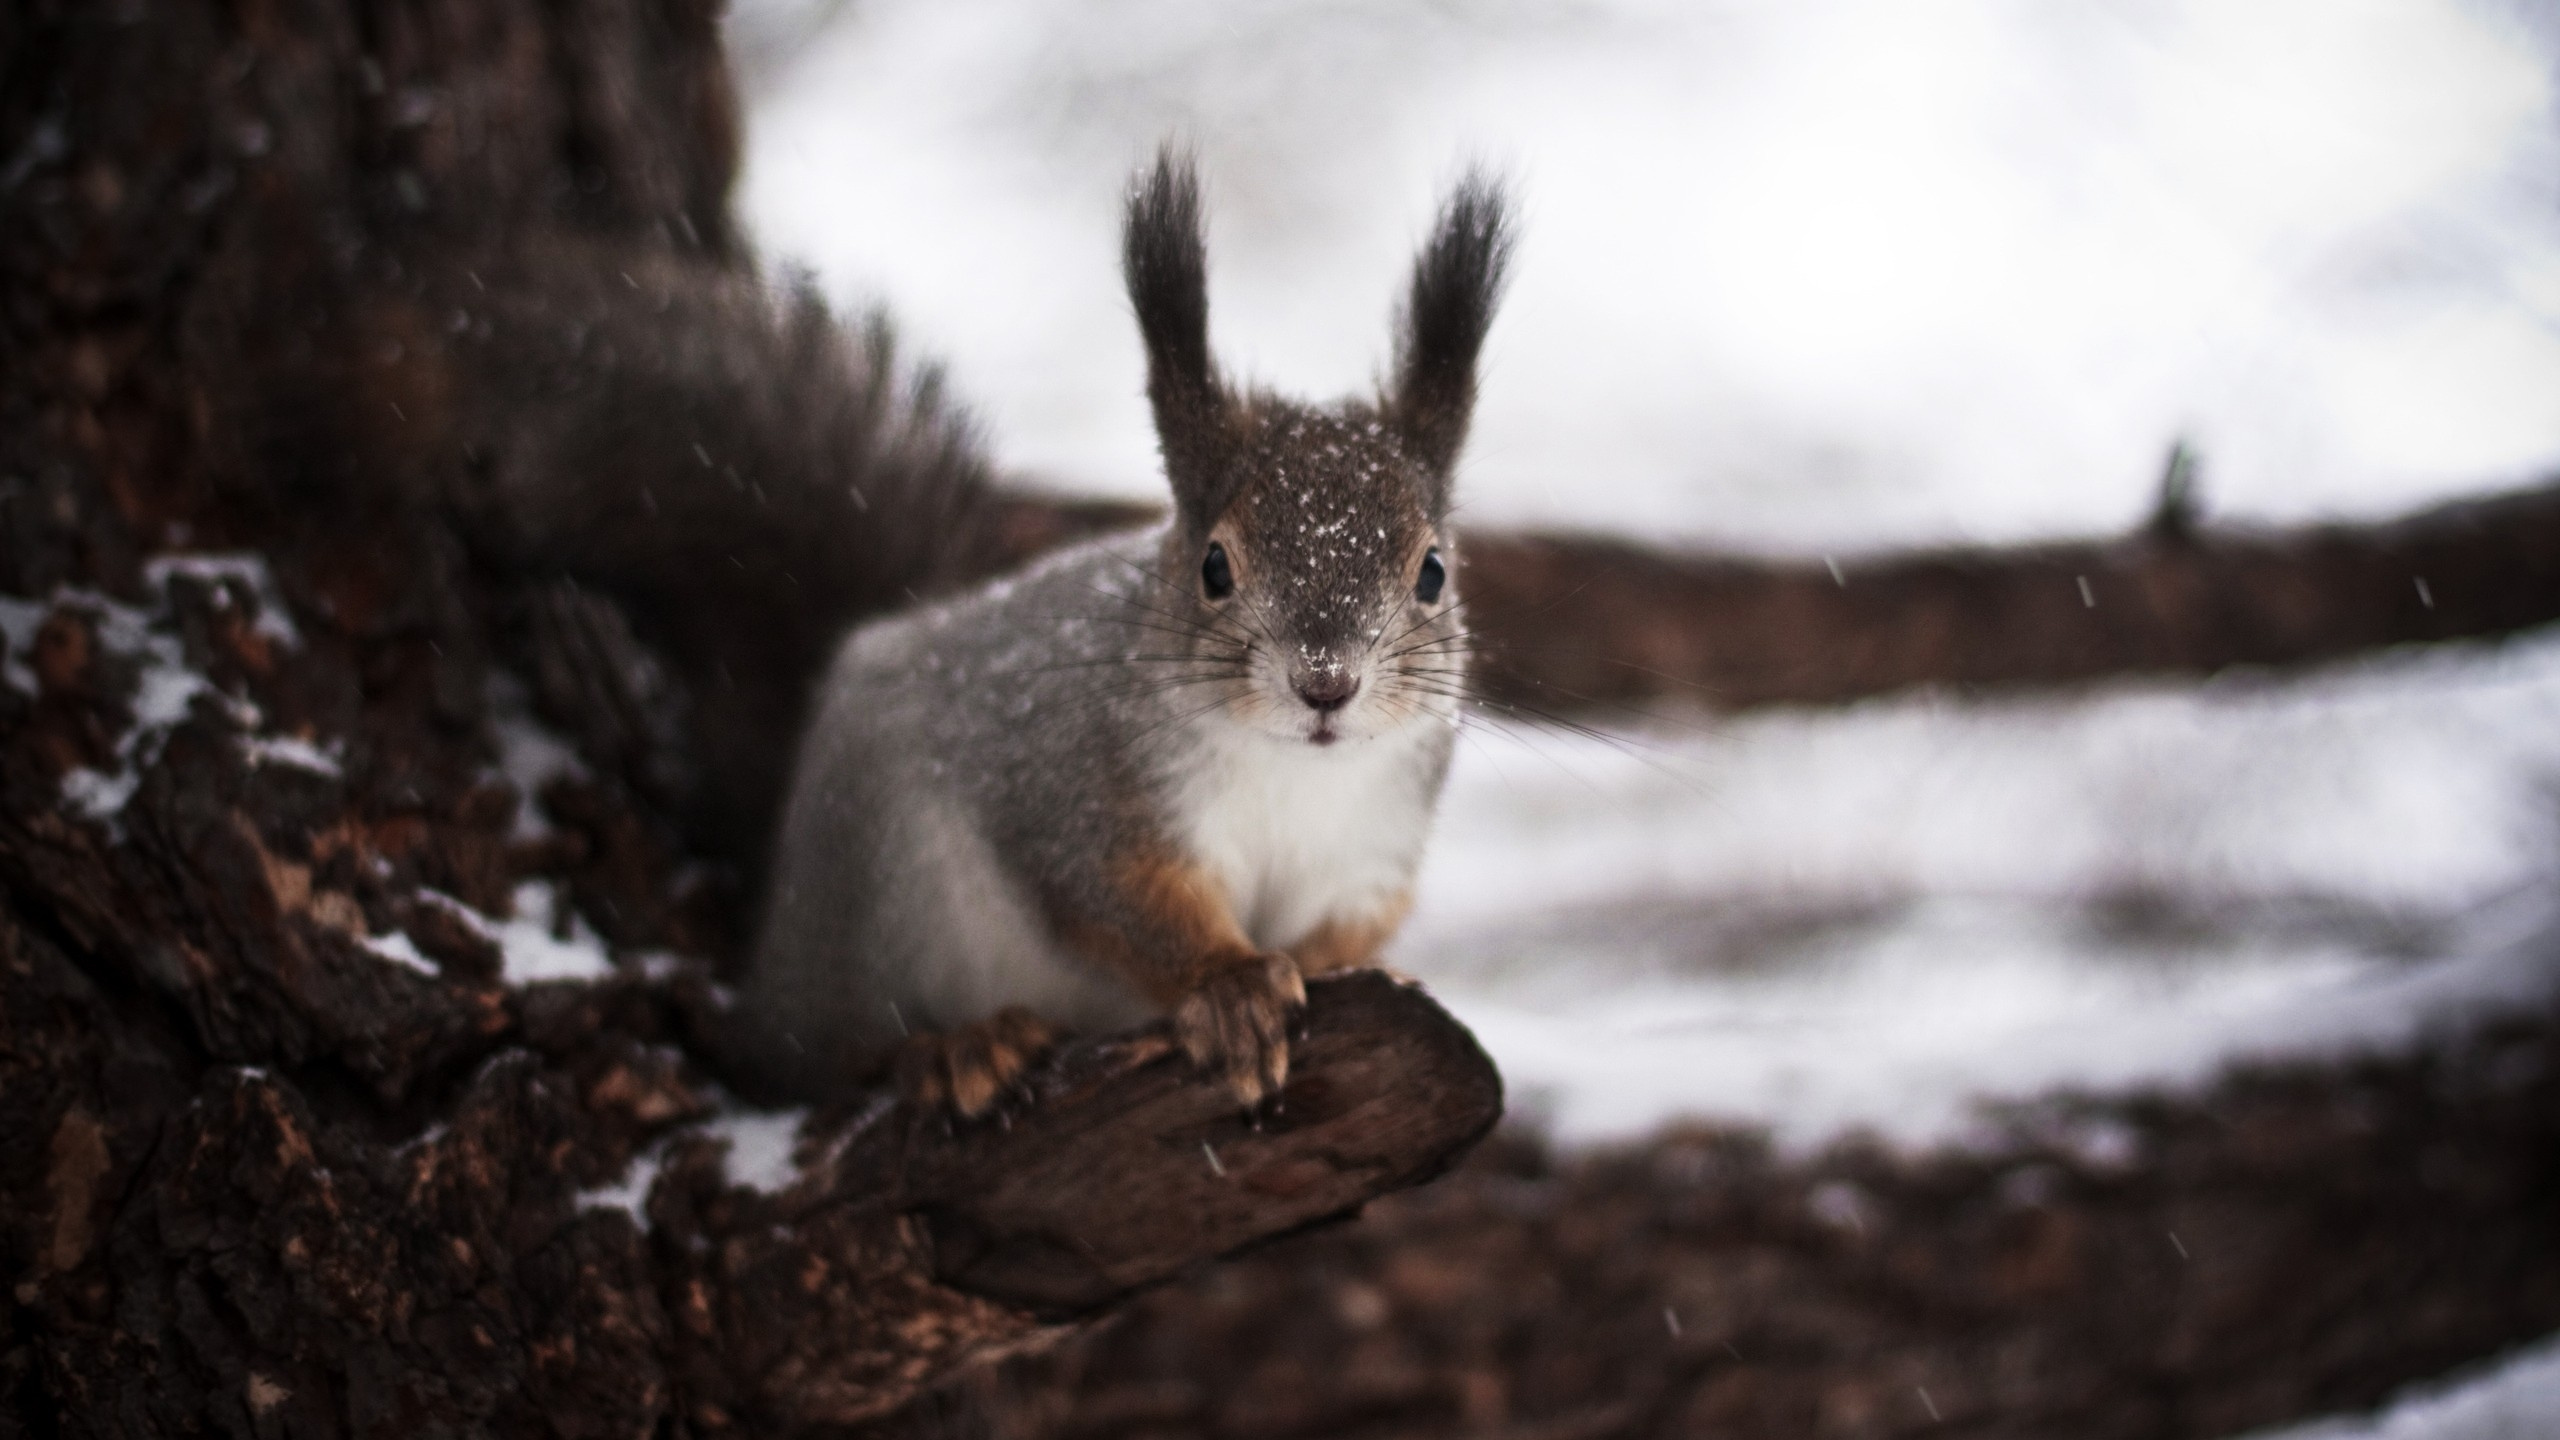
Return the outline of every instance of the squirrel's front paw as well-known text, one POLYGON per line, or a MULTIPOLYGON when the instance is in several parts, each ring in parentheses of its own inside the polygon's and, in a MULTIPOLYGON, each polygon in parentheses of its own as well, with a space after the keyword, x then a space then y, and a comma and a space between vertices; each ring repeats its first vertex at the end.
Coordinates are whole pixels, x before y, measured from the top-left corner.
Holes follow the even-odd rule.
POLYGON ((1283 953, 1249 955, 1215 968, 1177 1005, 1172 1017, 1176 1038, 1193 1063, 1219 1074, 1242 1104, 1250 1108, 1282 1090, 1288 1074, 1288 1022, 1306 1003, 1306 990, 1296 963, 1283 953))
POLYGON ((896 1063, 896 1080, 901 1097, 920 1108, 946 1111, 966 1120, 984 1116, 1038 1057, 1054 1045, 1054 1033, 1046 1023, 1022 1007, 1009 1007, 992 1017, 949 1031, 914 1035, 901 1046, 896 1063))

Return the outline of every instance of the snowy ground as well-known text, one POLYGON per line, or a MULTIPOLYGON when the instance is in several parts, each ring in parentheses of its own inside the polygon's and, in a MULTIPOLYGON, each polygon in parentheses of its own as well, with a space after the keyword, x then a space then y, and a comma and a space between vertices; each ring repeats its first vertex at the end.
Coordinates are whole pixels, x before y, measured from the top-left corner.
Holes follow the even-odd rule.
POLYGON ((2550 1341, 2445 1381, 2417 1388, 2374 1416, 2334 1420, 2258 1433, 2249 1440, 2547 1440, 2560 1425, 2560 1341, 2550 1341))
POLYGON ((2203 687, 2127 686, 2074 700, 1966 704, 1926 697, 1591 740, 1506 728, 1472 728, 1459 760, 1398 963, 1428 979, 1496 1053, 1518 1100, 1571 1141, 1633 1138, 1683 1113, 1756 1120, 1803 1144, 1855 1125, 1914 1143, 1960 1135, 1974 1097, 2021 1097, 2052 1086, 2201 1080, 2219 1060, 2390 1041, 2461 1005, 2560 984, 2560 916, 2545 892, 2560 840, 2560 634, 2493 648, 2390 656, 2297 684, 2234 677, 2203 687))

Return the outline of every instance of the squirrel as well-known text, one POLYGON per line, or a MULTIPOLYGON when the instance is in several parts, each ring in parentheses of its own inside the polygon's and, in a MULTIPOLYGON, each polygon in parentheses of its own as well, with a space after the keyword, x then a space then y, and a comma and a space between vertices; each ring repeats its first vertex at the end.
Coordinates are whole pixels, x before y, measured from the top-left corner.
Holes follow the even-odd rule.
POLYGON ((1371 963, 1401 921, 1453 748, 1468 653, 1449 518, 1452 473, 1474 408, 1476 362, 1504 283, 1514 237, 1500 186, 1472 171, 1452 189, 1415 264, 1397 326, 1393 368, 1377 397, 1318 407, 1227 384, 1210 354, 1199 182, 1191 160, 1167 148, 1131 187, 1125 214, 1122 267, 1147 354, 1147 392, 1174 509, 1160 526, 1095 539, 968 593, 854 629, 818 687, 788 785, 759 938, 736 1004, 746 1032, 739 1063, 771 1090, 828 1099, 895 1063, 902 1086, 963 1117, 985 1114, 1051 1040, 1053 1027, 1113 1029, 1169 1012, 1178 1046, 1251 1109, 1288 1081, 1288 1025, 1305 1000, 1304 978, 1371 963))

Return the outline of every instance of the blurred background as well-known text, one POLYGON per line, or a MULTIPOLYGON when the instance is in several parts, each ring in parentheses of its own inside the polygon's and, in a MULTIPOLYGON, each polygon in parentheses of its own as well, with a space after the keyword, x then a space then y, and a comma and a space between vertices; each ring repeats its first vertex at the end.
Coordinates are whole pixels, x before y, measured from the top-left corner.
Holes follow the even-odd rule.
POLYGON ((1466 476, 1468 513, 1481 523, 1600 526, 1642 537, 1805 550, 2090 533, 2138 516, 2174 436, 2206 455, 2217 510, 2261 519, 2387 512, 2433 496, 2536 477, 2560 451, 2560 137, 2550 105, 2556 22, 2546 7, 2437 0, 2232 6, 2166 0, 2056 8, 1991 0, 1828 0, 1799 6, 1507 0, 1489 4, 931 4, 746 0, 732 18, 750 115, 741 211, 768 258, 810 266, 837 297, 885 301, 948 361, 1003 459, 1062 488, 1153 498, 1156 485, 1137 346, 1116 281, 1116 210, 1125 175, 1167 135, 1195 144, 1212 183, 1212 289, 1222 350, 1242 373, 1313 395, 1361 388, 1381 362, 1386 312, 1441 186, 1471 158, 1509 173, 1525 201, 1524 250, 1487 373, 1466 476))
MULTIPOLYGON (((2371 518, 2560 471, 2560 12, 2529 3, 2144 0, 2063 8, 1998 0, 1831 0, 1788 6, 1577 0, 1313 5, 744 0, 729 21, 749 116, 740 212, 766 263, 805 267, 844 306, 884 305, 947 369, 1000 463, 1056 492, 1152 500, 1160 485, 1114 248, 1121 184, 1162 136, 1197 146, 1209 188, 1214 342, 1232 370, 1301 395, 1359 391, 1382 366, 1390 303, 1440 187, 1469 160, 1509 174, 1526 213, 1515 287, 1493 335, 1460 499, 1467 524, 1597 531, 1653 546, 1844 560, 1894 549, 2118 534, 2149 511, 2172 444, 2192 446, 2207 519, 2241 528, 2371 518)), ((1429 979, 1496 1052, 1522 1110, 1569 1142, 1637 1138, 1679 1115, 1752 1122, 1807 1147, 1862 1128, 1913 1144, 1962 1134, 1979 1099, 2203 1078, 2234 1059, 2388 1044, 2481 1001, 2538 992, 2560 809, 2560 642, 2536 638, 2385 654, 2308 673, 2105 683, 2046 698, 1981 700, 1938 694, 1720 718, 1659 704, 1590 735, 1472 718, 1400 964, 1429 979)))

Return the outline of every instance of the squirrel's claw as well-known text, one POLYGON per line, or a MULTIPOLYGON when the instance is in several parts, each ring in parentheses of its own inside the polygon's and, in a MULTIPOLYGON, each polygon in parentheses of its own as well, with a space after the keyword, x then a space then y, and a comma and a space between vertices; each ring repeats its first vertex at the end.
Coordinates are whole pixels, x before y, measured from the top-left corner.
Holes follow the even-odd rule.
POLYGON ((1193 1063, 1220 1076, 1241 1104, 1249 1110, 1280 1093, 1289 1075, 1289 1022, 1306 1004, 1305 985, 1295 962, 1285 954, 1274 953, 1249 956, 1211 971, 1174 1010, 1173 1027, 1179 1044, 1193 1063))
POLYGON ((1022 1007, 1009 1007, 994 1016, 950 1031, 914 1035, 901 1048, 896 1061, 896 1081, 901 1097, 921 1112, 941 1112, 960 1119, 977 1119, 989 1113, 1006 1092, 1016 1086, 1032 1063, 1054 1045, 1054 1030, 1022 1007))

